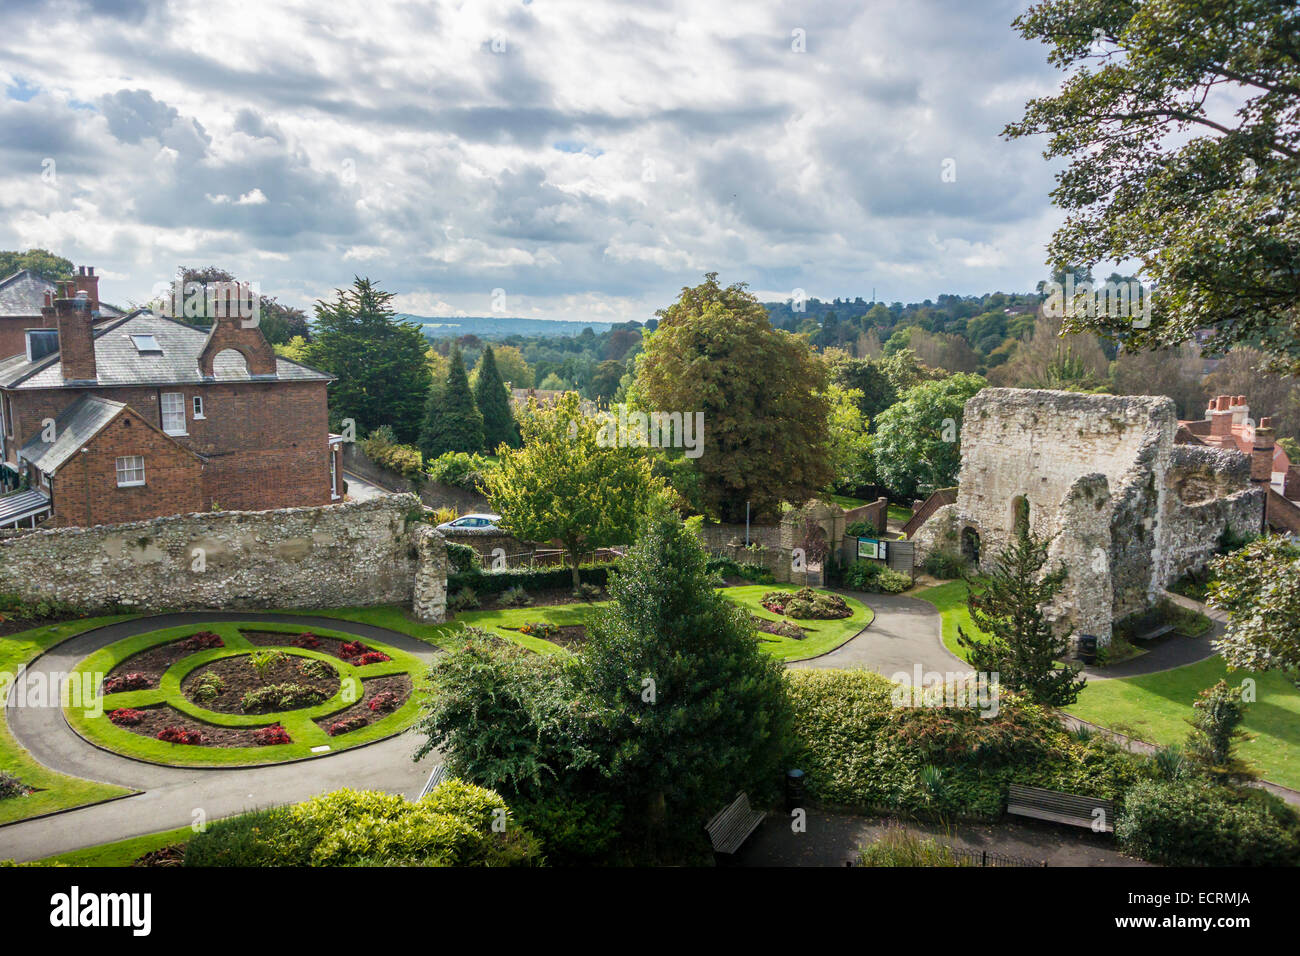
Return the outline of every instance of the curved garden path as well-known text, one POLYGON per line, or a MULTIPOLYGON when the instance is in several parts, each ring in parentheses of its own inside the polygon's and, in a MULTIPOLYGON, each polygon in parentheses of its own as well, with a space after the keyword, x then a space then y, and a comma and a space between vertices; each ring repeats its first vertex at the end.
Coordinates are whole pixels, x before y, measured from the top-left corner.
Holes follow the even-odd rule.
MULTIPOLYGON (((69 776, 92 779, 141 791, 130 797, 0 827, 0 858, 27 860, 192 824, 200 811, 208 821, 258 807, 298 801, 338 788, 379 789, 413 796, 419 793, 436 757, 431 755, 417 765, 411 758, 417 744, 410 732, 315 759, 263 767, 218 769, 159 767, 107 752, 89 744, 70 730, 59 707, 9 707, 5 714, 15 739, 41 764, 69 776)), ((409 636, 371 625, 318 616, 251 612, 186 612, 140 618, 90 630, 55 646, 28 666, 28 673, 65 674, 92 652, 131 635, 177 626, 221 622, 281 622, 345 632, 388 643, 429 663, 441 650, 409 636)))

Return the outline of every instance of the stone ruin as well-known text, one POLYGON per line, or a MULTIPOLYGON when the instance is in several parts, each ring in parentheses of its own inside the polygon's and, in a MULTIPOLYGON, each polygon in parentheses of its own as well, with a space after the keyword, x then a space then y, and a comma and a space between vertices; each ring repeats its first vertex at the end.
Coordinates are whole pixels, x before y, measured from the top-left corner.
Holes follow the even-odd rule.
POLYGON ((1069 571, 1064 587, 1046 614, 1063 633, 1096 635, 1102 644, 1110 643, 1113 623, 1150 608, 1168 585, 1190 570, 1199 569, 1213 556, 1224 534, 1243 536, 1261 531, 1266 488, 1251 480, 1250 459, 1242 452, 1174 443, 1178 424, 1174 402, 1169 397, 1094 395, 1062 391, 986 388, 966 403, 961 434, 962 455, 957 502, 940 508, 914 533, 918 561, 935 548, 960 552, 987 570, 993 555, 1011 540, 1018 521, 1027 521, 1035 534, 1050 539, 1049 567, 1062 562, 1069 571))

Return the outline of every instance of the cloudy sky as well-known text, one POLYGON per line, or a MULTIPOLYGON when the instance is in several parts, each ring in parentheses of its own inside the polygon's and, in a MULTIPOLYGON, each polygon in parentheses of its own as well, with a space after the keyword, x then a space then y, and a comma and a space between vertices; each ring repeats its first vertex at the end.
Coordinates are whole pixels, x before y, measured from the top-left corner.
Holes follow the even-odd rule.
POLYGON ((1020 39, 1009 23, 1026 4, 1007 0, 854 0, 800 4, 540 0, 503 2, 229 2, 225 0, 2 0, 0 36, 0 248, 43 246, 98 269, 108 301, 142 301, 180 265, 218 265, 301 308, 362 273, 397 294, 400 309, 423 315, 491 314, 494 289, 509 315, 598 320, 645 319, 708 270, 750 285, 763 298, 859 296, 911 302, 949 292, 1028 291, 1044 276, 1044 245, 1059 217, 1047 200, 1053 176, 1037 142, 1007 143, 997 136, 1030 96, 1051 92, 1059 80, 1040 47, 1020 39))

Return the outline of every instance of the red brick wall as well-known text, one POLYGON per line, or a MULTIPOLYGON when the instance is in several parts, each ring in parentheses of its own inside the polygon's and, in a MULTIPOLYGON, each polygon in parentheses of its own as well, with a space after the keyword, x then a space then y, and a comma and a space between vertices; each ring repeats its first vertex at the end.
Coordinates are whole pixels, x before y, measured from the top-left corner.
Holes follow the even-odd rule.
POLYGON ((56 473, 53 492, 54 515, 51 522, 58 526, 86 526, 148 519, 156 516, 207 510, 202 491, 201 461, 146 423, 144 419, 127 409, 110 423, 85 446, 86 451, 74 454, 56 473), (144 458, 145 485, 132 487, 117 487, 116 458, 138 454, 144 458))
POLYGON ((38 316, 0 316, 0 359, 26 353, 26 341, 25 330, 33 328, 55 328, 55 323, 38 316))

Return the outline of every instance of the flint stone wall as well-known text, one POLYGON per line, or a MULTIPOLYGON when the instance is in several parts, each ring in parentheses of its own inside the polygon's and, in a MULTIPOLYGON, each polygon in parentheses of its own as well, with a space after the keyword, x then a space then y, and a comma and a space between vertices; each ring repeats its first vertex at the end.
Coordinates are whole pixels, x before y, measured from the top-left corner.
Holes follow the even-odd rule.
POLYGON ((42 530, 0 541, 0 590, 29 600, 54 599, 89 609, 121 604, 143 610, 326 607, 411 603, 423 606, 431 621, 445 604, 445 546, 437 530, 416 520, 422 507, 412 495, 396 495, 364 502, 255 512, 214 512, 172 516, 124 524, 42 530))

